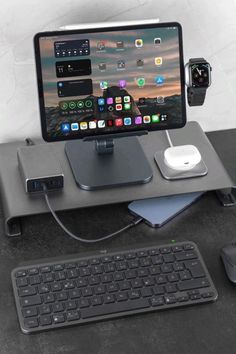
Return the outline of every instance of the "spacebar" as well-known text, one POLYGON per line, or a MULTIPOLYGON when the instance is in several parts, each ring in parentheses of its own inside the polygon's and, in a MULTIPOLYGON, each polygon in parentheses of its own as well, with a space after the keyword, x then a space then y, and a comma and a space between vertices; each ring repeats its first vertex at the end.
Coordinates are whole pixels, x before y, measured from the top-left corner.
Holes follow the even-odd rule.
POLYGON ((122 302, 109 304, 83 309, 81 309, 81 317, 85 319, 86 318, 100 316, 117 313, 139 309, 150 307, 149 303, 147 299, 136 299, 138 300, 133 300, 122 302))

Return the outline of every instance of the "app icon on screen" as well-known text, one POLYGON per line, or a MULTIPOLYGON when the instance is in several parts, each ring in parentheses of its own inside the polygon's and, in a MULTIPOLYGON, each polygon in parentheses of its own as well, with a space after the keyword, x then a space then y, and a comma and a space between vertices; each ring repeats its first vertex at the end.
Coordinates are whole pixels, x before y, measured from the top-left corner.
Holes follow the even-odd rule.
POLYGON ((143 117, 143 122, 146 124, 151 122, 151 117, 148 115, 147 115, 143 117))
POLYGON ((158 38, 154 38, 154 45, 159 46, 161 43, 161 39, 159 36, 158 38))
POLYGON ((125 60, 118 60, 117 63, 117 69, 125 69, 125 60))
POLYGON ((118 126, 123 126, 123 122, 122 118, 119 118, 115 119, 115 126, 120 127, 118 126))
POLYGON ((108 127, 112 127, 113 125, 113 120, 107 120, 107 125, 108 127))
POLYGON ((143 46, 143 40, 141 39, 136 39, 135 41, 135 45, 138 49, 139 48, 143 46))
POLYGON ((130 96, 124 96, 124 98, 123 98, 125 103, 131 102, 130 101, 130 96))
POLYGON ((119 80, 119 87, 121 88, 125 88, 126 86, 126 80, 119 80))
POLYGON ((98 128, 105 128, 105 120, 98 120, 98 128))
POLYGON ((85 130, 89 127, 88 126, 87 122, 81 122, 80 124, 80 128, 81 130, 85 130))
POLYGON ((137 125, 142 124, 142 117, 140 116, 136 116, 135 119, 135 124, 137 125))
POLYGON ((68 107, 68 103, 64 102, 62 102, 60 103, 60 107, 62 110, 66 110, 68 107))
POLYGON ((121 103, 122 101, 122 97, 118 96, 116 97, 115 98, 115 102, 117 103, 121 103))
POLYGON ((124 109, 126 110, 130 110, 131 108, 131 104, 129 103, 124 103, 124 109))
POLYGON ((73 123, 71 123, 71 130, 74 131, 80 130, 79 129, 79 124, 75 122, 73 123))
POLYGON ((137 67, 141 68, 139 67, 143 67, 144 63, 144 60, 143 59, 139 59, 136 61, 137 67))
POLYGON ((145 84, 145 78, 137 78, 136 83, 137 81, 137 85, 140 87, 143 87, 145 84))
POLYGON ((114 110, 114 107, 110 105, 110 106, 107 107, 108 111, 111 112, 114 110))
POLYGON ((85 101, 85 105, 87 108, 91 108, 93 104, 92 100, 87 100, 85 101))
POLYGON ((90 121, 89 124, 89 128, 91 129, 95 129, 97 125, 96 122, 97 121, 90 121))
POLYGON ((106 63, 99 63, 98 66, 100 71, 105 71, 106 69, 106 63))
POLYGON ((108 82, 107 81, 104 81, 100 82, 100 87, 103 91, 104 90, 108 88, 108 82))
POLYGON ((129 126, 127 125, 131 125, 132 121, 130 117, 126 117, 125 119, 124 117, 124 125, 129 126))
POLYGON ((118 111, 122 110, 122 104, 116 104, 116 110, 118 111))
POLYGON ((104 105, 105 103, 105 99, 103 98, 98 98, 98 105, 104 105))
POLYGON ((61 125, 61 129, 63 133, 68 133, 70 130, 70 124, 68 123, 62 123, 61 125))
POLYGON ((122 41, 117 41, 116 44, 117 49, 124 49, 124 42, 122 41))
POLYGON ((108 97, 107 100, 107 104, 109 105, 113 104, 114 100, 113 97, 108 97))
POLYGON ((100 52, 101 51, 105 50, 105 42, 103 41, 99 41, 97 44, 97 48, 100 52))
POLYGON ((81 109, 82 108, 84 107, 84 102, 81 100, 77 102, 77 107, 81 109))
POLYGON ((74 101, 70 101, 69 104, 69 108, 71 109, 75 109, 76 107, 76 103, 74 101))
POLYGON ((164 77, 162 76, 159 76, 155 77, 155 83, 158 85, 160 85, 164 83, 164 77))
POLYGON ((158 114, 154 115, 152 115, 152 122, 155 123, 160 122, 160 115, 158 114))
POLYGON ((163 63, 162 58, 163 57, 156 57, 155 60, 155 65, 159 66, 162 65, 162 61, 163 63))
POLYGON ((99 112, 104 112, 105 109, 104 106, 99 106, 98 108, 99 112))

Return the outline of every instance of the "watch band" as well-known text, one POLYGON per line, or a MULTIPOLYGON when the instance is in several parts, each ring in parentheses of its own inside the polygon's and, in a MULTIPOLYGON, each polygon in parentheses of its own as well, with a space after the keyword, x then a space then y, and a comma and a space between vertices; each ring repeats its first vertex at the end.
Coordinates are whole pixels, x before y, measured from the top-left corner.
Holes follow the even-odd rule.
MULTIPOLYGON (((188 102, 189 106, 198 106, 203 105, 205 99, 207 87, 188 87, 187 90, 187 94, 188 102)), ((206 60, 203 58, 193 58, 189 60, 189 63, 190 65, 196 63, 206 63, 206 60)))

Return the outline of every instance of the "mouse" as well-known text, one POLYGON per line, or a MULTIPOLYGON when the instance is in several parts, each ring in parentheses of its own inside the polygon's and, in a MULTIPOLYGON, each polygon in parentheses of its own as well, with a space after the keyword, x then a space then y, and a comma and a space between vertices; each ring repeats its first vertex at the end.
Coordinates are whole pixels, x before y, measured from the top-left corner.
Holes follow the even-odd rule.
POLYGON ((199 151, 196 146, 192 145, 181 145, 179 146, 172 146, 168 148, 164 151, 164 160, 166 165, 172 169, 180 171, 185 171, 193 169, 201 160, 201 155, 199 151))
POLYGON ((236 242, 232 242, 232 243, 226 245, 222 248, 220 253, 225 269, 226 273, 228 277, 231 282, 236 283, 236 242))

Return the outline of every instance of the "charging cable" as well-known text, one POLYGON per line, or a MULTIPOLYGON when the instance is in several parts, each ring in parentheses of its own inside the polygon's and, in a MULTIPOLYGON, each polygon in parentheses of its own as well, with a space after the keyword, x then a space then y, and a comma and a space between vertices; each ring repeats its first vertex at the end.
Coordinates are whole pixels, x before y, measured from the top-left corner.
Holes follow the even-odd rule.
POLYGON ((174 146, 169 134, 169 131, 167 130, 165 130, 167 139, 170 146, 171 147, 173 147, 174 146))
POLYGON ((95 243, 103 241, 111 238, 137 225, 143 221, 142 217, 135 218, 135 219, 131 221, 131 223, 120 229, 112 233, 102 237, 95 239, 85 239, 81 237, 76 235, 69 230, 67 228, 62 222, 59 218, 51 205, 48 195, 48 191, 46 186, 47 185, 43 184, 43 190, 44 196, 47 206, 58 225, 63 229, 66 234, 74 239, 84 243, 95 243))

